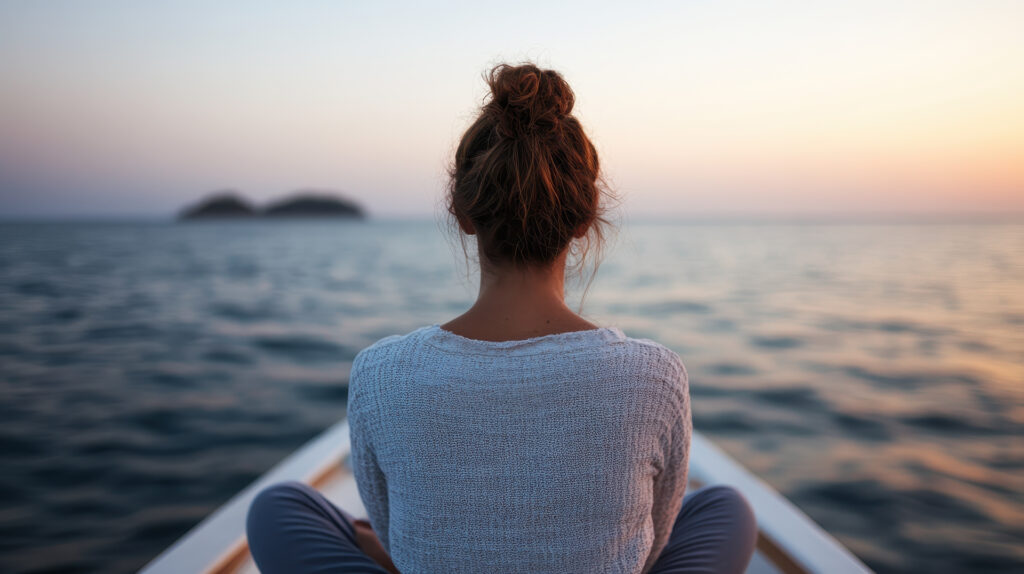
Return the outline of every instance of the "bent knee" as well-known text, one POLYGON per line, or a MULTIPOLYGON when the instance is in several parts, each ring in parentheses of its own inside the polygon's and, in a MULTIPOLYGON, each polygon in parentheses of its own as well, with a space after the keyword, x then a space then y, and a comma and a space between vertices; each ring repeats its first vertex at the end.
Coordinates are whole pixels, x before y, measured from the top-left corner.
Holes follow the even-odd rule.
POLYGON ((298 493, 305 493, 311 488, 304 483, 292 480, 272 484, 262 489, 253 499, 252 505, 272 503, 272 502, 294 497, 298 493))
POLYGON ((701 504, 715 509, 716 513, 724 516, 734 523, 737 530, 747 533, 751 538, 756 538, 757 530, 757 524, 755 515, 751 506, 744 495, 734 487, 726 485, 712 485, 699 490, 694 496, 702 499, 701 504))
POLYGON ((703 487, 697 490, 693 495, 704 497, 710 500, 719 501, 723 503, 741 503, 746 504, 746 500, 742 493, 733 486, 722 484, 716 484, 703 487))
POLYGON ((251 502, 248 511, 247 522, 251 523, 255 520, 263 520, 275 515, 283 508, 290 506, 298 497, 306 494, 310 487, 303 483, 296 481, 285 481, 268 486, 260 491, 251 502))

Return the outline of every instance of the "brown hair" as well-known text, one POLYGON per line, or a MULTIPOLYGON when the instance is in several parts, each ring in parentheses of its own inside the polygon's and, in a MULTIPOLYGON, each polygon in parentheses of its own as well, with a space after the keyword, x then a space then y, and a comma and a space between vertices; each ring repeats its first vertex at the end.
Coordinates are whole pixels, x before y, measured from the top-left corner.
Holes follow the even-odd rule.
POLYGON ((612 196, 601 175, 597 152, 578 120, 571 113, 576 99, 572 90, 560 73, 527 63, 515 66, 500 63, 484 75, 491 91, 474 122, 463 135, 448 171, 447 212, 464 229, 471 227, 478 236, 481 254, 490 262, 520 267, 549 265, 568 246, 578 257, 577 264, 582 265, 584 256, 593 247, 600 249, 604 242, 606 199, 612 196))

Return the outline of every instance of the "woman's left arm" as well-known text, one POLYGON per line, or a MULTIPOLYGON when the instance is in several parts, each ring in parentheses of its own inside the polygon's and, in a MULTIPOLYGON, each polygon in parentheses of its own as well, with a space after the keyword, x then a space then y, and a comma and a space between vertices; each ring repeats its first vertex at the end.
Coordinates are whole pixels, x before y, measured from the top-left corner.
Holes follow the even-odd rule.
POLYGON ((375 454, 370 445, 366 443, 362 430, 358 425, 358 416, 354 417, 349 414, 352 448, 350 460, 360 496, 366 509, 371 523, 385 551, 389 551, 389 512, 388 495, 386 479, 377 462, 375 454))
POLYGON ((387 553, 373 529, 371 524, 367 520, 358 519, 354 521, 357 543, 361 550, 376 562, 387 570, 392 574, 400 574, 387 553))
POLYGON ((372 411, 373 402, 371 397, 365 396, 363 385, 359 383, 361 357, 357 356, 350 375, 348 404, 348 415, 351 450, 350 461, 360 496, 369 516, 370 522, 384 549, 389 552, 389 510, 388 491, 386 477, 378 462, 372 438, 374 425, 379 424, 377 413, 372 411))

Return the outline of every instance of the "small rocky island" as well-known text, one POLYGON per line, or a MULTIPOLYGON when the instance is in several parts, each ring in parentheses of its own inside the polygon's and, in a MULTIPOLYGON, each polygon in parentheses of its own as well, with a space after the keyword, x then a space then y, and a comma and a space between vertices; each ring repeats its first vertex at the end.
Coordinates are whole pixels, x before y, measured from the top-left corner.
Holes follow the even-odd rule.
POLYGON ((253 217, 258 215, 257 210, 246 200, 232 190, 222 190, 214 193, 194 206, 186 208, 180 215, 180 219, 207 219, 253 217))
POLYGON ((284 199, 272 202, 263 208, 255 207, 234 190, 222 190, 213 193, 198 203, 183 210, 179 216, 181 220, 235 219, 250 218, 330 218, 363 219, 367 216, 362 207, 351 200, 330 192, 307 190, 294 192, 284 199))
POLYGON ((361 218, 365 217, 362 209, 350 200, 331 195, 308 192, 302 193, 295 193, 290 197, 270 204, 263 210, 262 214, 267 217, 350 217, 361 218))

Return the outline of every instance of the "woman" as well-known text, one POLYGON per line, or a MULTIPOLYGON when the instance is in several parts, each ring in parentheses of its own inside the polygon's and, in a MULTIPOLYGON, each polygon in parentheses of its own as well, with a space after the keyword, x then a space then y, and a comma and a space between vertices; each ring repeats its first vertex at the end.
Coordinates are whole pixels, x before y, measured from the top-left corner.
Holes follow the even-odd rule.
POLYGON ((604 205, 597 153, 572 112, 575 96, 560 74, 529 65, 498 65, 487 77, 492 95, 461 140, 450 173, 448 209, 461 232, 476 238, 482 275, 478 299, 469 310, 449 322, 382 339, 357 355, 351 371, 348 408, 355 478, 370 521, 358 521, 303 484, 287 483, 269 488, 255 499, 247 523, 253 557, 263 572, 543 573, 743 572, 750 558, 757 533, 754 518, 742 496, 728 487, 707 488, 684 496, 691 429, 687 374, 677 354, 651 340, 629 338, 616 327, 599 327, 571 311, 564 302, 564 277, 569 252, 600 244, 604 205))

